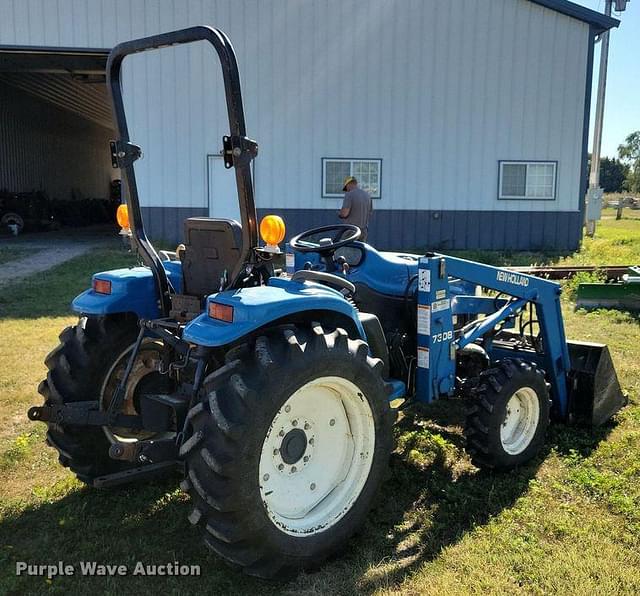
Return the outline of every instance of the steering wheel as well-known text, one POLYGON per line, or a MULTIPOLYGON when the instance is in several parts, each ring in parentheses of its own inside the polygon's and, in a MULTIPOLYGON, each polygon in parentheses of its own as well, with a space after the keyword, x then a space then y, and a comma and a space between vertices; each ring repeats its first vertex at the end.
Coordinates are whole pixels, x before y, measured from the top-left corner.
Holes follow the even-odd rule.
POLYGON ((293 249, 302 253, 308 253, 313 252, 325 255, 333 253, 339 248, 359 239, 362 235, 362 231, 358 226, 350 224, 336 224, 310 229, 290 239, 289 246, 293 249), (328 237, 322 239, 318 242, 312 242, 305 239, 326 232, 328 237), (330 237, 332 232, 336 232, 330 237))

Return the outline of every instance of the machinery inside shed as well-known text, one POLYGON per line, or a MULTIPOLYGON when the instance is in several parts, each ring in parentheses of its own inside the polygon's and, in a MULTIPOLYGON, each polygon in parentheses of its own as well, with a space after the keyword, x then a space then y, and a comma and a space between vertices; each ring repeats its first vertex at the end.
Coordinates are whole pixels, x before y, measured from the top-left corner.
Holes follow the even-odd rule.
POLYGON ((55 48, 0 45, 0 233, 45 230, 62 226, 81 226, 113 221, 113 212, 120 200, 120 189, 116 173, 111 167, 107 141, 115 136, 105 82, 105 68, 108 51, 100 49, 55 48))

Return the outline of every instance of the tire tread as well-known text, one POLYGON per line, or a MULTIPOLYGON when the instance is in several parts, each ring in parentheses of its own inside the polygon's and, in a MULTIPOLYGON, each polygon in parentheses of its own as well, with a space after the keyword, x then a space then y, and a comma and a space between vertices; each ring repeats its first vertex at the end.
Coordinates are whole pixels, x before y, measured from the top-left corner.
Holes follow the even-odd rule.
POLYGON ((247 477, 252 473, 248 463, 252 456, 247 447, 256 432, 256 421, 261 414, 270 420, 279 407, 271 393, 284 371, 291 376, 293 370, 308 374, 326 358, 332 361, 349 359, 359 370, 359 375, 368 374, 374 379, 385 410, 381 417, 382 431, 379 448, 388 456, 391 450, 393 414, 388 415, 387 385, 380 375, 379 359, 370 358, 367 344, 360 340, 351 340, 342 328, 326 332, 322 325, 314 323, 307 328, 291 327, 268 331, 257 337, 253 345, 232 348, 232 361, 205 379, 203 401, 194 407, 195 413, 189 414, 195 438, 187 439, 181 452, 186 459, 187 479, 181 486, 189 495, 194 505, 188 520, 201 531, 205 544, 232 566, 258 577, 284 579, 297 570, 315 568, 331 553, 324 548, 312 555, 294 550, 280 551, 266 537, 275 527, 247 490, 247 477), (233 365, 233 375, 226 369, 233 365))
POLYGON ((467 409, 465 431, 468 452, 474 465, 482 468, 507 470, 520 465, 535 455, 541 447, 549 420, 550 401, 548 397, 548 386, 544 378, 544 371, 540 370, 535 363, 531 363, 518 359, 505 359, 495 363, 492 367, 482 372, 467 409), (520 454, 511 457, 498 446, 500 422, 495 418, 502 411, 498 406, 502 401, 504 392, 509 386, 514 387, 518 383, 518 379, 527 379, 527 383, 537 385, 541 399, 546 400, 542 405, 540 422, 541 431, 537 432, 530 445, 520 454))

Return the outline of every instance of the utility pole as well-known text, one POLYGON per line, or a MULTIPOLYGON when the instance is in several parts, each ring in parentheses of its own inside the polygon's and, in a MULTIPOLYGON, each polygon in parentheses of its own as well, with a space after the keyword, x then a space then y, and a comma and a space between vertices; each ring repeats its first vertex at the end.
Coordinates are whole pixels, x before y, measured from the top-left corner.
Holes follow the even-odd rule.
MULTIPOLYGON (((609 48, 609 29, 600 35, 601 44, 599 72, 594 129, 593 143, 589 181, 589 186, 586 199, 586 232, 588 236, 593 237, 596 229, 596 220, 600 220, 603 190, 600 186, 600 167, 603 123, 609 48)), ((629 0, 605 0, 605 16, 611 16, 613 3, 615 2, 616 11, 620 12, 624 11, 629 0)))

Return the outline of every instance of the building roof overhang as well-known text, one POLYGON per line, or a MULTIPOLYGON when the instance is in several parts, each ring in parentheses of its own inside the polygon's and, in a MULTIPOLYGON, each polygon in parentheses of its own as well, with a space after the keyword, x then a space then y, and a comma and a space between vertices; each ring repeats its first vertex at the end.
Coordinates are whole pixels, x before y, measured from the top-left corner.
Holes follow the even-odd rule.
POLYGON ((596 33, 601 33, 605 31, 618 26, 621 21, 567 0, 529 0, 537 4, 556 11, 587 23, 594 28, 596 33))

